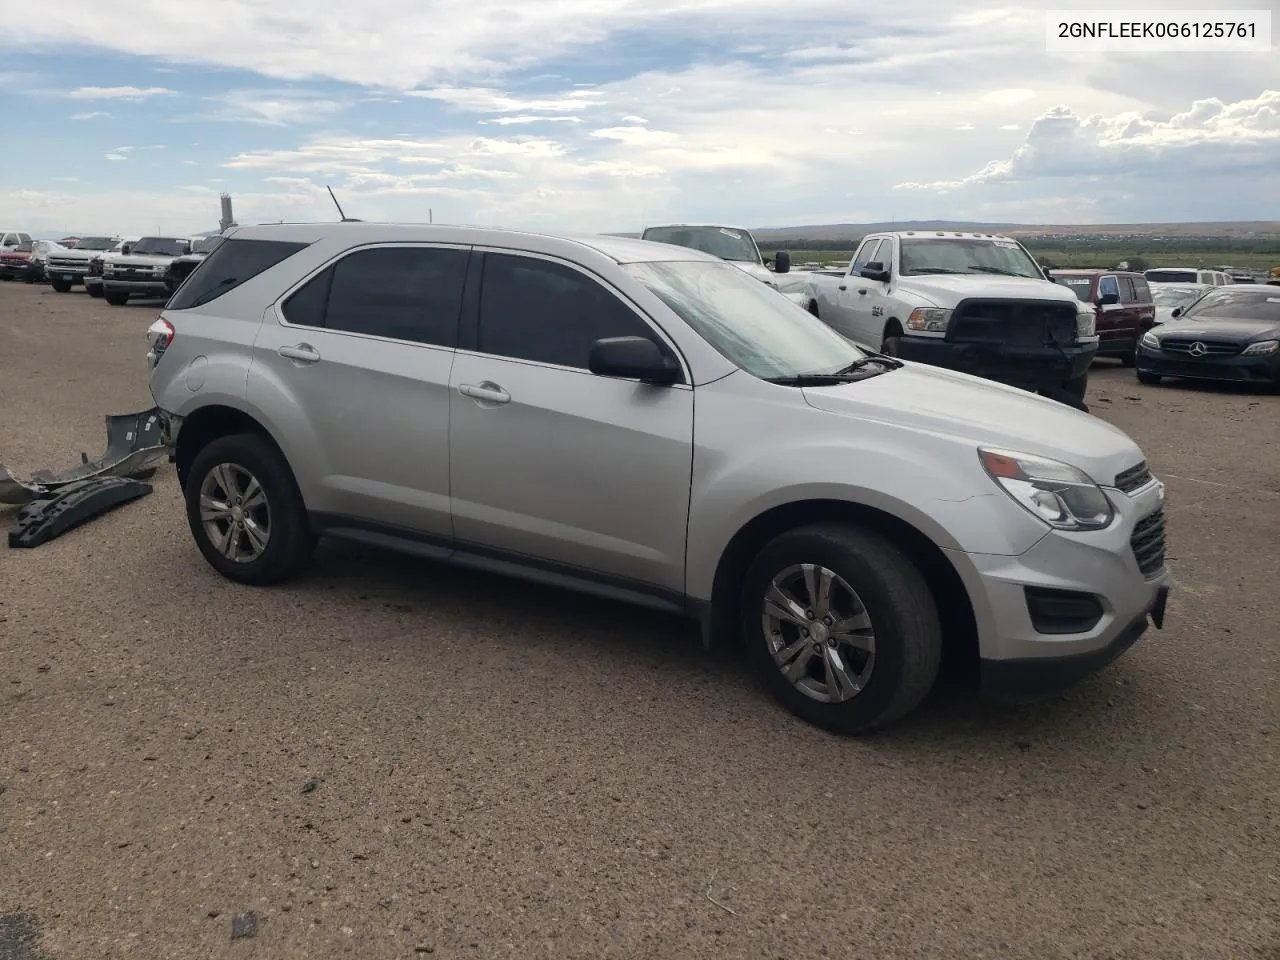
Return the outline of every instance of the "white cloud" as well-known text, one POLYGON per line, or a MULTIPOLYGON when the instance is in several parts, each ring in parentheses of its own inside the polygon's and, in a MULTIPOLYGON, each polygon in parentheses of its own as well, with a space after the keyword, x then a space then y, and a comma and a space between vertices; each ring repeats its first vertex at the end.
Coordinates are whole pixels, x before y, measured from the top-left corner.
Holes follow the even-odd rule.
POLYGON ((343 109, 347 104, 339 100, 302 92, 241 89, 203 99, 215 105, 206 111, 199 111, 174 118, 177 122, 211 121, 243 122, 271 126, 314 123, 326 120, 343 109))
POLYGON ((129 159, 124 153, 116 152, 109 152, 104 155, 105 159, 112 161, 123 161, 129 159))
POLYGON ((975 173, 957 179, 899 183, 898 189, 944 191, 990 184, 1064 177, 1182 175, 1226 175, 1243 172, 1272 173, 1280 170, 1280 90, 1269 90, 1254 98, 1226 104, 1216 99, 1199 100, 1167 120, 1150 120, 1135 112, 1079 117, 1068 105, 1056 106, 1033 121, 1024 142, 1009 159, 989 162, 975 173))
POLYGON ((91 111, 72 114, 69 119, 76 121, 86 121, 99 118, 109 118, 111 114, 105 111, 91 111))
POLYGON ((587 89, 578 90, 573 93, 543 98, 524 99, 510 96, 489 88, 472 88, 440 87, 432 89, 404 91, 407 96, 435 100, 466 111, 503 113, 514 112, 536 113, 543 112, 571 112, 585 109, 597 104, 597 92, 587 89))
POLYGON ((129 86, 102 87, 98 86, 83 86, 70 91, 66 94, 66 98, 78 100, 98 100, 115 99, 129 101, 139 101, 158 96, 175 94, 175 91, 162 87, 148 87, 144 88, 129 86))
POLYGON ((513 125, 527 125, 537 123, 568 123, 579 124, 584 122, 582 118, 574 116, 553 116, 517 115, 477 121, 481 124, 506 126, 513 125))

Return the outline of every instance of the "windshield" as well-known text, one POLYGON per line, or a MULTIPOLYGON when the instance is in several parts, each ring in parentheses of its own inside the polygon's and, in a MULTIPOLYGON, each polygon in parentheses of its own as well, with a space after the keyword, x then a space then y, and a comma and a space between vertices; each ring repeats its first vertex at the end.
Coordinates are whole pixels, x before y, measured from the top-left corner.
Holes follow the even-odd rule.
POLYGON ((1053 278, 1056 283, 1066 286, 1074 292, 1080 301, 1091 302, 1092 277, 1084 276, 1058 276, 1053 278))
POLYGON ((698 250, 731 261, 760 262, 759 252, 749 234, 726 227, 671 226, 646 228, 642 238, 648 241, 666 243, 698 250))
POLYGON ((1197 286, 1162 286, 1158 287, 1152 286, 1152 292, 1153 300, 1156 306, 1170 308, 1185 304, 1200 296, 1204 288, 1197 286))
POLYGON ((728 264, 692 261, 633 263, 625 266, 628 272, 664 302, 715 349, 742 370, 762 379, 793 377, 820 372, 838 371, 867 355, 814 316, 767 285, 728 264))
POLYGON ((1143 274, 1149 282, 1168 283, 1198 283, 1198 272, 1193 269, 1150 269, 1143 274))
POLYGON ((90 237, 83 239, 76 244, 76 249, 89 250, 109 250, 113 248, 118 241, 114 238, 108 237, 90 237))
POLYGON ((132 245, 130 254, 148 254, 172 256, 178 256, 183 254, 186 245, 186 241, 176 238, 150 237, 144 237, 132 245))
POLYGON ((1213 289, 1181 315, 1181 319, 1200 320, 1223 318, 1275 322, 1280 324, 1280 293, 1257 288, 1235 289, 1231 287, 1213 289))
POLYGON ((945 273, 989 273, 1036 279, 1045 279, 1035 262, 1016 242, 1005 240, 947 238, 943 239, 903 238, 901 242, 901 273, 906 276, 945 273))

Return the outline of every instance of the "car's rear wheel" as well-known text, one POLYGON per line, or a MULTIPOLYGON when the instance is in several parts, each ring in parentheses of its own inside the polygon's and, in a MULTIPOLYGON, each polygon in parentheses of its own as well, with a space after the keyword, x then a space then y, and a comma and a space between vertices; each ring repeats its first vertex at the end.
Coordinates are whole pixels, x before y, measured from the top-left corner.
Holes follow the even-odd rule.
POLYGON ((185 495, 189 525, 198 546, 208 562, 225 577, 248 585, 267 585, 287 579, 307 563, 314 544, 304 504, 287 461, 271 442, 258 434, 248 433, 217 438, 198 452, 186 474, 185 495))
POLYGON ((127 304, 130 296, 127 291, 103 290, 103 296, 107 303, 114 306, 122 306, 127 304))
POLYGON ((938 673, 942 647, 941 625, 933 596, 918 568, 904 552, 877 534, 844 524, 813 524, 784 533, 762 548, 745 575, 741 600, 741 626, 752 656, 774 695, 796 715, 817 726, 842 733, 862 733, 896 720, 915 708, 931 690, 938 673))
POLYGON ((1159 385, 1163 379, 1161 375, 1139 370, 1136 375, 1139 382, 1145 385, 1159 385))

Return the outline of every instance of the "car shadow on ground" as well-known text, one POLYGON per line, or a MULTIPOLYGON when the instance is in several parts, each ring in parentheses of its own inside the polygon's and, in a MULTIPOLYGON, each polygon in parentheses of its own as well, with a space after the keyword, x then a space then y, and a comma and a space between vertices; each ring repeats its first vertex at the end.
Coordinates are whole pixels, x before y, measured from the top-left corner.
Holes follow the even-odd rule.
MULTIPOLYGON (((312 567, 290 587, 299 591, 336 591, 339 600, 374 601, 408 612, 436 610, 456 623, 467 623, 467 611, 476 611, 475 627, 517 659, 537 650, 554 659, 588 657, 596 662, 607 661, 607 673, 613 677, 642 671, 651 678, 669 673, 668 689, 681 688, 693 674, 711 699, 732 705, 737 723, 747 716, 762 724, 795 723, 798 728, 827 737, 792 716, 769 694, 740 643, 703 650, 698 624, 675 616, 563 590, 346 543, 321 540, 312 567)), ((1006 705, 980 699, 974 670, 967 664, 950 664, 925 702, 907 718, 861 739, 899 754, 972 749, 975 740, 1017 745, 1039 739, 1083 743, 1098 732, 1097 707, 1111 708, 1111 723, 1140 725, 1151 705, 1142 676, 1128 669, 1123 659, 1065 691, 1029 704, 1006 705)))

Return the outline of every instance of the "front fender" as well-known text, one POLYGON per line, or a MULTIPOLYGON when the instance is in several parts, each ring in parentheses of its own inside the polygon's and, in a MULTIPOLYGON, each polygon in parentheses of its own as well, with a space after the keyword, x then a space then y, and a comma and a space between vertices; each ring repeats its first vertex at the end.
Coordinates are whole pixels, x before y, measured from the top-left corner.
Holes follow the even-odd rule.
POLYGON ((796 405, 753 396, 756 387, 731 377, 698 393, 695 455, 689 518, 686 589, 694 599, 709 599, 720 558, 735 535, 753 519, 775 508, 804 501, 833 500, 875 508, 913 526, 943 550, 1002 555, 1021 555, 1048 533, 1047 528, 1014 502, 981 473, 969 443, 882 422, 862 420, 839 427, 841 420, 807 406, 801 398, 796 405))

